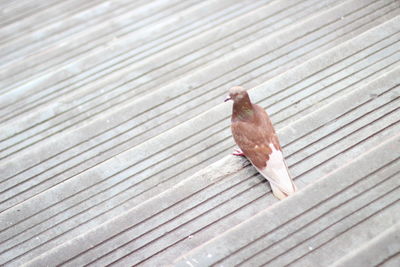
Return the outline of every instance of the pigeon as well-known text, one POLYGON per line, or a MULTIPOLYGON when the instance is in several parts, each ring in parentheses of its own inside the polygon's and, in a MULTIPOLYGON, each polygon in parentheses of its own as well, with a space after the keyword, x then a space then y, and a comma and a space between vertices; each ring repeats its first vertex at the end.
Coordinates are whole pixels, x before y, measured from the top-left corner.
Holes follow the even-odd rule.
POLYGON ((229 94, 225 101, 233 100, 233 105, 231 121, 231 129, 234 140, 239 147, 233 154, 237 156, 245 156, 259 172, 264 177, 269 181, 274 195, 281 200, 293 194, 297 189, 290 175, 284 159, 278 137, 268 115, 263 108, 258 105, 251 103, 248 93, 243 87, 236 86, 229 89, 229 94))

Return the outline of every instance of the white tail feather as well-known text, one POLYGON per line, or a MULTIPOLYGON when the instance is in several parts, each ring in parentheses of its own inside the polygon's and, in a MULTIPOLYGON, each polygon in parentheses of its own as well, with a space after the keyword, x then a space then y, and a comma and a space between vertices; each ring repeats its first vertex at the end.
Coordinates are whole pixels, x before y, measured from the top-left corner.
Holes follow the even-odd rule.
POLYGON ((291 178, 289 173, 281 151, 276 149, 271 143, 270 148, 272 149, 272 153, 270 155, 267 165, 264 169, 257 169, 270 183, 274 194, 278 199, 282 199, 292 194, 297 190, 291 178))

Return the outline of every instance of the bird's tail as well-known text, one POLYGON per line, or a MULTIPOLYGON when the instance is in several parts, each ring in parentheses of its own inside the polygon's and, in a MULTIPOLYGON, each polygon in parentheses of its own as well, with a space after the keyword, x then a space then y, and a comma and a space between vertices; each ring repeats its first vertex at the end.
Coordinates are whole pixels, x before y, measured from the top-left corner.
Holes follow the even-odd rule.
POLYGON ((270 171, 272 170, 268 168, 262 169, 258 169, 257 167, 257 169, 263 177, 264 177, 270 182, 273 194, 279 199, 281 200, 293 194, 297 191, 297 188, 292 180, 288 171, 287 168, 283 169, 277 169, 270 171))
POLYGON ((272 190, 272 191, 275 196, 276 197, 281 200, 291 195, 298 190, 297 189, 297 188, 293 182, 293 190, 291 191, 284 191, 279 187, 275 185, 276 184, 270 182, 270 183, 272 190))

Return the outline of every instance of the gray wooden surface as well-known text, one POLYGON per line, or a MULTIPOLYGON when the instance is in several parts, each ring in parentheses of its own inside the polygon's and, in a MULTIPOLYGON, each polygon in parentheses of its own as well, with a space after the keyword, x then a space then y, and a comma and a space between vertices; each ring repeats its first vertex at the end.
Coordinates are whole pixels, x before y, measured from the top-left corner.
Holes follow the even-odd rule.
POLYGON ((400 165, 400 2, 396 0, 307 0, 155 1, 0 0, 0 266, 107 265, 180 266, 237 265, 350 266, 399 265, 400 165), (280 202, 272 196, 269 185, 244 159, 230 155, 234 145, 229 129, 231 104, 222 103, 228 89, 236 84, 248 88, 252 99, 268 111, 279 134, 289 168, 300 190, 295 196, 280 202))

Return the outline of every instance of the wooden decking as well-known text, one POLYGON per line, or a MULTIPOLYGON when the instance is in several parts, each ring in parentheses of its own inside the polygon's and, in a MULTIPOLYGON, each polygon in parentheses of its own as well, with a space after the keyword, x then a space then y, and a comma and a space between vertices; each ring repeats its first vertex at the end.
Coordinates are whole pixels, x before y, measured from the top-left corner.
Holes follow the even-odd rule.
POLYGON ((400 2, 396 0, 304 0, 156 1, 0 0, 0 265, 10 266, 103 265, 184 266, 282 265, 305 266, 398 266, 400 262, 400 115, 400 2), (235 146, 229 130, 231 106, 223 101, 228 89, 236 84, 248 88, 252 99, 268 111, 278 131, 290 170, 300 190, 296 195, 280 202, 272 196, 268 183, 243 159, 229 155, 235 146))

